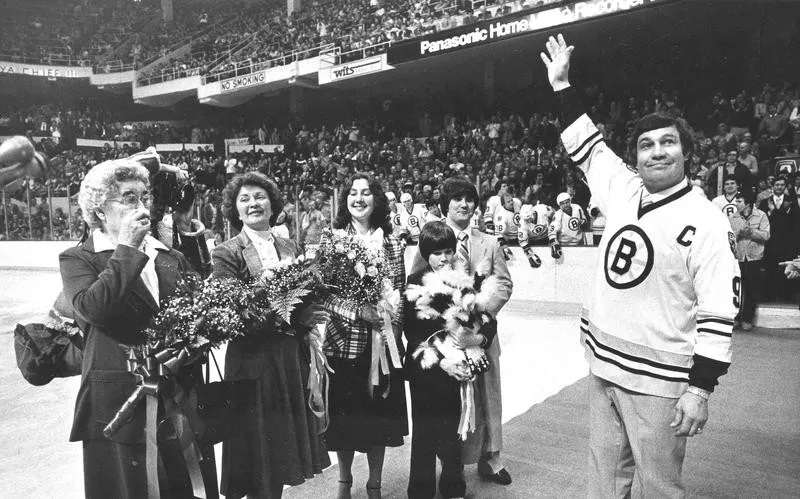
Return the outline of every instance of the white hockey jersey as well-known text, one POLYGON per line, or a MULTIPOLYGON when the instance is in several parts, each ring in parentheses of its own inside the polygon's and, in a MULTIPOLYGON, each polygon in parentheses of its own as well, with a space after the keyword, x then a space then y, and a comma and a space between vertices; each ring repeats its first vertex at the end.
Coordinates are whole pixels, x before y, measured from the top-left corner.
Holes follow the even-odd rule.
POLYGON ((693 191, 690 184, 685 181, 664 192, 650 195, 656 198, 666 197, 644 207, 640 206, 644 188, 641 178, 627 167, 606 145, 602 136, 585 113, 563 131, 562 139, 568 153, 586 174, 592 194, 606 217, 605 234, 601 242, 593 290, 583 312, 581 338, 592 373, 629 390, 658 396, 677 398, 686 390, 694 354, 726 363, 730 362, 733 319, 737 311, 740 286, 739 268, 734 254, 735 242, 728 220, 713 204, 693 191))
POLYGON ((723 194, 716 197, 711 202, 716 206, 728 217, 730 217, 738 212, 734 200, 736 194, 732 197, 728 198, 725 194, 723 194))
POLYGON ((495 210, 493 222, 495 229, 495 235, 507 239, 505 240, 516 238, 518 233, 520 220, 520 211, 512 212, 501 206, 495 210))
POLYGON ((416 241, 418 240, 422 225, 424 225, 424 221, 427 210, 423 204, 414 204, 410 213, 408 211, 404 206, 400 205, 398 208, 398 212, 395 217, 401 230, 408 234, 411 240, 416 241))
POLYGON ((518 234, 519 244, 525 246, 532 242, 545 241, 548 237, 548 233, 554 212, 553 208, 545 204, 540 203, 535 205, 525 204, 520 208, 520 225, 518 234))
MULTIPOLYGON (((495 213, 502 208, 502 201, 499 195, 492 195, 487 201, 486 206, 486 210, 484 216, 484 220, 487 222, 492 221, 493 223, 495 213)), ((517 197, 513 198, 514 210, 515 212, 519 212, 522 204, 520 200, 517 197)))
POLYGON ((571 214, 568 214, 559 208, 554 214, 549 229, 549 238, 551 242, 556 241, 560 244, 569 246, 582 245, 584 242, 584 232, 582 228, 587 219, 585 212, 579 205, 571 204, 571 214))

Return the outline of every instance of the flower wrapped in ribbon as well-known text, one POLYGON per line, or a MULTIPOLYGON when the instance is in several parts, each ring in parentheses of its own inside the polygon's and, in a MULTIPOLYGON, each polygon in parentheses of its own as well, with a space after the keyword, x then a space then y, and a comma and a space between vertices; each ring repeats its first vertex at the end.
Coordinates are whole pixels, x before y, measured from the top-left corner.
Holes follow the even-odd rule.
POLYGON ((423 278, 422 285, 410 285, 406 291, 409 301, 416 302, 417 316, 423 319, 441 320, 445 326, 423 341, 411 356, 424 369, 430 369, 438 365, 444 357, 464 364, 472 375, 472 379, 461 382, 461 417, 458 431, 463 440, 475 427, 474 381, 476 376, 486 372, 490 367, 478 336, 493 337, 496 333, 496 319, 487 311, 493 295, 499 291, 498 280, 493 276, 470 275, 459 267, 427 273, 423 278))
POLYGON ((128 422, 139 404, 144 401, 146 405, 145 437, 148 484, 148 497, 158 497, 157 449, 157 430, 160 423, 169 420, 181 445, 196 498, 206 496, 199 464, 201 456, 192 426, 192 418, 197 411, 197 397, 191 386, 187 386, 183 374, 185 368, 203 358, 211 348, 231 339, 245 335, 255 325, 268 319, 263 293, 238 280, 202 280, 192 276, 182 281, 171 296, 164 300, 160 310, 144 333, 145 343, 127 347, 128 369, 136 378, 137 386, 104 429, 103 434, 109 438, 128 422), (159 407, 163 408, 163 416, 159 417, 159 407))
MULTIPOLYGON (((317 251, 317 261, 325 278, 325 285, 328 290, 341 298, 351 300, 359 306, 375 305, 382 320, 382 328, 372 331, 372 346, 369 390, 372 395, 372 387, 379 385, 380 374, 389 375, 392 368, 402 368, 400 349, 392 325, 392 319, 398 312, 401 300, 400 293, 392 286, 385 254, 383 248, 383 232, 378 228, 368 242, 362 238, 343 230, 325 231, 320 245, 317 251)), ((388 396, 388 387, 383 396, 388 396)))
MULTIPOLYGON (((284 259, 277 264, 264 270, 262 274, 253 284, 263 295, 276 321, 282 322, 278 326, 283 329, 292 324, 292 315, 299 306, 308 304, 316 300, 324 288, 322 272, 315 259, 301 255, 293 259, 284 259)), ((316 327, 309 330, 306 338, 309 349, 310 369, 307 387, 309 391, 308 404, 318 423, 317 432, 321 435, 328 427, 328 373, 332 371, 322 350, 322 335, 316 327)))

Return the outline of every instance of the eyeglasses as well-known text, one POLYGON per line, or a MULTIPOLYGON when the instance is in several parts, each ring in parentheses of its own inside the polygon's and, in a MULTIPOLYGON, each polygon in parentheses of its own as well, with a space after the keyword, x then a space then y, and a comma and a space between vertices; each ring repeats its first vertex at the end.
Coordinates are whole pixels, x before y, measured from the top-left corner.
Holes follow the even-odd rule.
POLYGON ((148 194, 143 194, 141 197, 133 193, 127 193, 122 195, 120 199, 108 199, 108 201, 112 201, 120 203, 132 208, 138 207, 140 202, 144 207, 149 207, 152 202, 152 197, 148 194))

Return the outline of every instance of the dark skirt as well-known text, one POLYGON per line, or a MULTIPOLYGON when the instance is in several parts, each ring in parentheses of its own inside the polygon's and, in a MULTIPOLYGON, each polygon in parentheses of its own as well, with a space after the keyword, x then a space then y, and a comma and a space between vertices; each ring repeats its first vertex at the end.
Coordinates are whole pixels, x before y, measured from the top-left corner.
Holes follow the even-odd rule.
MULTIPOLYGON (((139 499, 147 496, 147 480, 145 456, 146 451, 144 443, 121 443, 108 440, 84 440, 83 446, 84 481, 85 487, 84 496, 88 499, 104 499, 112 497, 118 499, 139 499)), ((161 497, 175 499, 194 499, 191 483, 180 447, 176 439, 158 442, 159 452, 158 481, 161 497)), ((217 484, 213 448, 208 446, 201 449, 204 459, 200 464, 208 499, 218 498, 217 484)))
POLYGON ((262 343, 258 348, 263 348, 264 370, 256 380, 255 391, 248 408, 248 429, 242 435, 225 441, 223 445, 221 491, 227 498, 238 498, 248 495, 268 498, 271 491, 282 485, 299 485, 331 464, 321 437, 317 432, 318 425, 308 405, 307 383, 309 375, 309 361, 308 346, 294 337, 278 334, 273 341, 262 343))
POLYGON ((372 398, 368 392, 368 381, 371 357, 371 348, 368 344, 367 350, 354 360, 340 360, 328 358, 328 362, 336 373, 330 375, 330 398, 329 403, 330 423, 324 438, 329 451, 351 451, 368 452, 373 446, 396 447, 403 445, 404 436, 408 435, 408 421, 404 377, 402 371, 393 371, 389 377, 381 376, 381 385, 374 388, 372 398), (389 394, 385 399, 382 395, 389 386, 389 394))

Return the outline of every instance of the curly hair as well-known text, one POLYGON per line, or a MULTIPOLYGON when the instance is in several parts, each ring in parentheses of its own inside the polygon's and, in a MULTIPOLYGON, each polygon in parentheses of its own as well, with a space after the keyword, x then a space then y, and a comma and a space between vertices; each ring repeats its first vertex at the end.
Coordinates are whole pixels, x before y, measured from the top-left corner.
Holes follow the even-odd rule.
POLYGON ((366 180, 374 200, 374 208, 369 219, 369 224, 371 228, 381 228, 386 236, 391 234, 393 229, 390 217, 390 211, 388 199, 381 185, 371 174, 364 172, 358 172, 351 176, 343 186, 340 192, 334 228, 339 229, 345 229, 352 223, 352 217, 349 211, 347 199, 350 191, 355 181, 361 179, 366 180))
POLYGON ((102 228, 103 223, 96 213, 97 209, 103 206, 108 199, 119 194, 119 183, 127 181, 141 181, 149 191, 149 171, 138 162, 127 159, 119 159, 102 162, 93 167, 85 176, 81 184, 78 199, 82 217, 90 229, 102 228))
POLYGON ((242 229, 243 223, 240 218, 236 204, 236 200, 242 187, 247 186, 263 188, 267 193, 270 203, 272 213, 269 220, 270 227, 274 226, 278 216, 283 211, 284 203, 282 195, 277 185, 264 174, 257 172, 250 172, 238 175, 232 178, 225 187, 222 194, 223 198, 222 210, 223 214, 237 231, 242 229))

